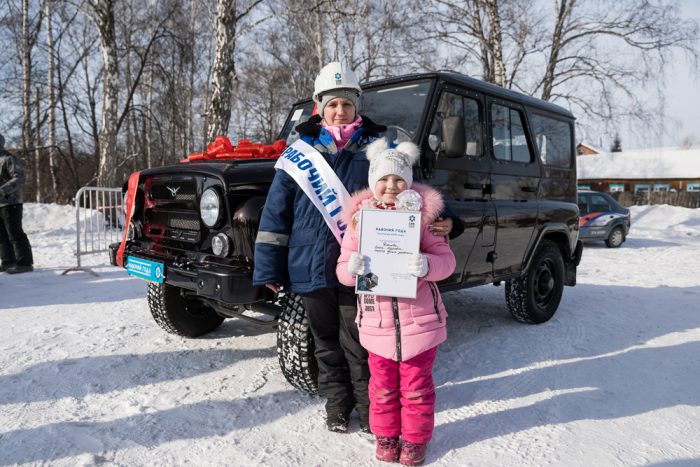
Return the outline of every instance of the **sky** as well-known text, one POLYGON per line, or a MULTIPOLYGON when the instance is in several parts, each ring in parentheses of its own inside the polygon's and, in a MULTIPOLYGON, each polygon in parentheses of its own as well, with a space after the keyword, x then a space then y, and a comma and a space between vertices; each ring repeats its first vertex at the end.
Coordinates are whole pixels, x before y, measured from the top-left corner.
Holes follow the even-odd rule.
MULTIPOLYGON (((665 93, 666 97, 666 126, 667 134, 660 140, 650 141, 639 135, 650 134, 639 128, 629 129, 621 129, 620 133, 623 149, 628 149, 645 147, 678 146, 683 137, 690 135, 694 136, 696 146, 700 146, 700 70, 693 70, 690 65, 682 54, 676 54, 675 59, 671 64, 671 68, 666 71, 665 93)), ((700 23, 700 0, 681 0, 681 6, 682 12, 685 17, 693 18, 700 23)), ((610 145, 604 141, 605 150, 610 145)), ((599 144, 595 141, 590 144, 599 144)))

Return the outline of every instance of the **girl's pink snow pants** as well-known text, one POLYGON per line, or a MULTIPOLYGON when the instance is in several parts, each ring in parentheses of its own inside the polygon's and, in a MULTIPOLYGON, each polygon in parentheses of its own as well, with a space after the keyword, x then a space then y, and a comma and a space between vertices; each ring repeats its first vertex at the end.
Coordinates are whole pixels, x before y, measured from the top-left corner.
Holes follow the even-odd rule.
POLYGON ((435 392, 432 375, 432 370, 436 355, 437 346, 406 361, 399 362, 379 356, 370 352, 368 361, 371 375, 369 385, 370 411, 370 429, 376 436, 387 437, 402 437, 404 441, 423 444, 428 443, 432 436, 434 425, 435 392))

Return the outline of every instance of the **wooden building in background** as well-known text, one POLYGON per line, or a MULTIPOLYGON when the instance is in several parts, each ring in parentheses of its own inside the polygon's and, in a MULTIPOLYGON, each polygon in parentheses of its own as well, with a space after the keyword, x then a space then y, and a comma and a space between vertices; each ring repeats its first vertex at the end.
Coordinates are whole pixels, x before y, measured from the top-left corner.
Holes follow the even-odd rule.
POLYGON ((577 159, 578 179, 578 188, 611 193, 622 192, 640 193, 669 192, 684 192, 695 193, 700 192, 700 148, 683 149, 669 148, 653 148, 632 150, 615 153, 604 153, 580 155, 577 159))

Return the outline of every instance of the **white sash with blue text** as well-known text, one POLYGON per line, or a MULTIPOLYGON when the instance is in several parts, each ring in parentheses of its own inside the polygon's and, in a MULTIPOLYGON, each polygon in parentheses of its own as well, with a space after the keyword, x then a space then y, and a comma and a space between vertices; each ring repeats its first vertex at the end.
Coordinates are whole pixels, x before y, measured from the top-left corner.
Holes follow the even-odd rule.
POLYGON ((343 207, 349 201, 350 196, 345 187, 319 151, 301 140, 297 140, 281 154, 274 168, 283 170, 290 175, 313 203, 320 213, 340 245, 342 233, 346 227, 340 220, 340 214, 343 207))

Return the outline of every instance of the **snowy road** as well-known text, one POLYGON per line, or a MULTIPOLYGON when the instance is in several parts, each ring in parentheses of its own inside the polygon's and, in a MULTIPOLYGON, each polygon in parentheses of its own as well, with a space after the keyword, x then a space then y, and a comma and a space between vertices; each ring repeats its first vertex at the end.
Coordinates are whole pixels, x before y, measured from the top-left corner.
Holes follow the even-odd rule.
MULTIPOLYGON (((372 459, 372 441, 359 434, 356 419, 346 436, 325 431, 322 400, 297 392, 286 384, 277 365, 274 333, 232 319, 206 338, 186 340, 163 333, 151 318, 145 302, 145 284, 111 267, 98 267, 99 278, 80 272, 61 277, 59 272, 72 265, 74 226, 69 208, 27 204, 25 218, 39 271, 0 279, 0 464, 101 465, 381 465, 372 459)), ((576 288, 566 288, 560 309, 550 322, 534 327, 513 322, 505 309, 502 287, 488 286, 444 295, 449 312, 448 341, 440 348, 436 365, 437 404, 436 431, 426 459, 432 465, 557 466, 700 465, 700 210, 665 207, 633 207, 633 232, 621 249, 612 250, 600 245, 586 245, 576 288)))

